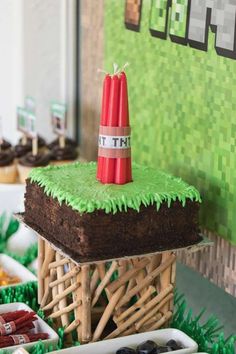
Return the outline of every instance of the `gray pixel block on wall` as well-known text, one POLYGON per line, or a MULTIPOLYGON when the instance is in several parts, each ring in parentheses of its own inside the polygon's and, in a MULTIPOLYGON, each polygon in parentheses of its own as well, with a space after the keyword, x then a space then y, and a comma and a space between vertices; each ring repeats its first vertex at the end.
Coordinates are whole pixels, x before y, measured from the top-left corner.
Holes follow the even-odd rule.
POLYGON ((188 38, 190 42, 192 41, 196 42, 201 43, 203 47, 207 48, 208 36, 208 31, 209 25, 215 26, 216 30, 216 47, 222 50, 235 51, 235 35, 236 13, 236 0, 192 0, 191 3, 189 25, 189 29, 188 38))

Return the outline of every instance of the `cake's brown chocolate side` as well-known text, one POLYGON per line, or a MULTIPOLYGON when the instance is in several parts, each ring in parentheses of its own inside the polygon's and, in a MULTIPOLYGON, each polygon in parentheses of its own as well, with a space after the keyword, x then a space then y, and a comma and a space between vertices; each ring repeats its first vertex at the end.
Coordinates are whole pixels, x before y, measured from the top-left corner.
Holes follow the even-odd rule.
POLYGON ((42 235, 50 241, 56 240, 73 254, 78 256, 101 259, 116 258, 128 255, 142 254, 188 246, 200 241, 198 223, 198 215, 199 205, 195 202, 188 201, 184 208, 179 202, 173 202, 169 209, 167 204, 163 204, 157 213, 156 206, 142 207, 139 213, 132 209, 114 214, 107 214, 103 211, 96 211, 92 213, 88 213, 80 214, 64 204, 60 205, 59 202, 51 197, 47 197, 42 188, 34 183, 27 181, 25 204, 25 222, 42 233, 42 235))

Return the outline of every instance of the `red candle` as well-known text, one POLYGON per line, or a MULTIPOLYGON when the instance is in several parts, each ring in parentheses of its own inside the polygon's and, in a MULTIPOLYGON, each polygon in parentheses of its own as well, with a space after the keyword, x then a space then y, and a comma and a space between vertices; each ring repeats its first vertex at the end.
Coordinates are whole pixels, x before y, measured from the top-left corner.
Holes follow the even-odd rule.
MULTIPOLYGON (((119 113, 118 126, 121 127, 129 127, 129 117, 128 96, 127 81, 126 76, 124 72, 123 71, 120 75, 120 92, 119 109, 119 113)), ((124 184, 129 182, 132 180, 131 169, 131 157, 126 157, 122 158, 117 158, 116 165, 115 183, 118 184, 124 184)))
MULTIPOLYGON (((110 93, 111 79, 110 75, 107 74, 105 77, 103 84, 103 88, 102 107, 100 119, 100 125, 102 126, 106 126, 107 124, 108 112, 110 93)), ((97 179, 100 180, 101 180, 103 167, 104 159, 104 157, 98 156, 97 173, 97 179)))
MULTIPOLYGON (((111 79, 110 95, 109 100, 108 113, 107 126, 113 127, 117 127, 118 125, 119 113, 119 98, 120 84, 120 80, 118 76, 114 75, 111 79)), ((115 171, 116 159, 114 158, 104 157, 103 164, 101 180, 102 183, 114 183, 115 181, 115 171)))

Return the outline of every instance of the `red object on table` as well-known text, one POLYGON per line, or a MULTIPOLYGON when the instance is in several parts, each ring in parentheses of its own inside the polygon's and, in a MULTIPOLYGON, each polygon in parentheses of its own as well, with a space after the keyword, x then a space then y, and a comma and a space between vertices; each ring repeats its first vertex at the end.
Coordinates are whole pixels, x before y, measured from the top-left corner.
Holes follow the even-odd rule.
MULTIPOLYGON (((111 79, 111 84, 109 101, 108 112, 107 126, 112 127, 117 127, 118 125, 119 111, 118 113, 119 106, 120 80, 118 75, 114 75, 111 79)), ((101 182, 105 184, 108 183, 114 183, 115 181, 115 173, 116 159, 114 158, 104 157, 103 164, 101 179, 101 182)))
MULTIPOLYGON (((119 111, 119 115, 118 126, 121 127, 129 127, 129 117, 128 96, 127 81, 126 76, 124 72, 123 71, 120 75, 120 92, 119 111)), ((115 183, 116 184, 124 184, 132 181, 131 162, 131 157, 125 157, 123 158, 117 158, 116 164, 115 183)))
POLYGON ((97 179, 104 184, 124 184, 132 181, 131 156, 130 135, 129 116, 128 97, 127 80, 124 72, 118 73, 117 72, 113 75, 106 75, 103 86, 103 95, 100 127, 99 134, 98 164, 97 171, 97 179))
MULTIPOLYGON (((102 107, 100 119, 100 125, 102 126, 106 126, 107 124, 108 112, 110 93, 111 79, 110 75, 107 74, 104 80, 103 87, 102 107)), ((97 173, 97 179, 100 180, 101 180, 102 176, 102 172, 103 168, 104 157, 98 156, 97 173)))

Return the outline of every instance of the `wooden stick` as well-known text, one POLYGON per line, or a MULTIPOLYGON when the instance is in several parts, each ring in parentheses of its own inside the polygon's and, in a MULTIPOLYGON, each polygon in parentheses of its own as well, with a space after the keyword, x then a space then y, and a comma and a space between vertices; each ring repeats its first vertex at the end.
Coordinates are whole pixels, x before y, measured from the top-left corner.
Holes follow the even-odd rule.
POLYGON ((135 295, 142 289, 149 285, 149 284, 153 282, 153 280, 167 268, 175 261, 175 256, 173 255, 171 255, 168 259, 154 270, 149 274, 147 276, 143 281, 142 283, 136 286, 132 289, 121 299, 117 306, 118 307, 120 307, 126 303, 135 295))
POLYGON ((65 148, 65 136, 63 135, 59 135, 59 144, 60 148, 63 148, 61 149, 65 148))
POLYGON ((131 278, 129 281, 126 291, 127 294, 137 283, 136 284, 136 279, 135 278, 131 278))
MULTIPOLYGON (((45 284, 45 291, 43 297, 41 301, 41 306, 40 306, 41 308, 45 306, 47 302, 49 295, 51 291, 51 288, 48 286, 46 285, 46 281, 45 284)), ((50 275, 48 280, 48 284, 49 285, 50 282, 54 279, 56 275, 56 271, 54 270, 50 272, 50 275)))
POLYGON ((161 264, 162 254, 156 254, 158 255, 154 255, 150 257, 150 263, 147 267, 148 274, 149 273, 151 272, 161 264))
POLYGON ((93 341, 97 341, 100 337, 102 333, 114 310, 117 303, 122 295, 123 295, 125 288, 126 287, 122 286, 113 294, 98 324, 93 336, 93 341))
POLYGON ((38 138, 36 137, 32 139, 32 152, 33 156, 37 156, 38 152, 38 138))
MULTIPOLYGON (((168 266, 160 275, 160 290, 162 290, 166 288, 170 283, 171 285, 171 265, 168 266)), ((172 256, 174 255, 170 253, 172 252, 166 252, 162 253, 162 264, 163 264, 170 259, 171 255, 172 256)), ((166 303, 164 307, 162 308, 162 312, 165 313, 169 311, 170 310, 169 305, 169 303, 166 303)), ((173 262, 172 263, 173 265, 173 262)))
MULTIPOLYGON (((100 276, 101 282, 103 280, 106 274, 105 265, 105 263, 106 262, 97 264, 97 268, 99 273, 99 278, 100 276)), ((109 301, 109 298, 110 300, 112 294, 111 293, 108 289, 107 287, 105 288, 104 288, 106 295, 109 301)), ((100 301, 103 299, 101 296, 100 301)))
POLYGON ((147 304, 145 304, 126 321, 122 323, 119 327, 106 337, 105 339, 109 339, 114 338, 121 334, 123 332, 129 327, 131 326, 141 317, 148 311, 154 307, 154 306, 160 302, 172 291, 173 291, 173 287, 171 284, 169 287, 164 290, 156 296, 147 304))
POLYGON ((141 327, 138 331, 140 333, 149 331, 149 328, 154 324, 159 321, 162 317, 162 315, 160 312, 155 315, 141 327))
POLYGON ((173 299, 174 294, 170 294, 162 300, 161 303, 160 303, 152 309, 143 317, 136 323, 135 322, 135 326, 136 330, 138 330, 150 319, 158 312, 160 308, 172 299, 173 299))
MULTIPOLYGON (((119 266, 118 271, 118 276, 121 277, 126 273, 127 269, 128 262, 125 260, 122 260, 118 261, 119 266)), ((118 310, 117 308, 113 316, 114 323, 115 322, 116 324, 116 317, 120 315, 123 311, 123 309, 122 308, 118 308, 118 310)))
POLYGON ((155 292, 155 287, 151 286, 149 286, 145 293, 143 295, 135 304, 130 307, 119 316, 117 317, 117 321, 120 322, 125 319, 134 312, 141 307, 144 302, 155 292))
MULTIPOLYGON (((73 301, 81 301, 82 304, 82 286, 79 286, 76 291, 72 293, 73 299, 73 301)), ((81 320, 82 318, 82 305, 81 305, 76 308, 75 308, 74 312, 75 320, 81 320)), ((75 278, 71 280, 73 284, 74 283, 76 284, 82 282, 82 272, 79 272, 75 278)), ((78 339, 81 343, 82 341, 82 324, 81 324, 76 328, 78 339)), ((70 264, 71 269, 72 268, 76 266, 75 265, 72 261, 70 264)))
POLYGON ((66 307, 58 311, 54 312, 50 315, 49 314, 49 318, 55 318, 59 317, 64 314, 67 313, 71 312, 72 311, 76 308, 82 304, 82 302, 81 301, 78 301, 74 302, 66 307))
POLYGON ((41 271, 40 271, 42 267, 44 259, 44 242, 45 242, 42 238, 38 237, 38 302, 40 305, 44 294, 44 283, 43 278, 41 275, 41 271))
POLYGON ((27 136, 24 134, 23 133, 22 140, 22 145, 27 145, 27 136))
POLYGON ((71 323, 70 324, 67 328, 66 327, 64 333, 67 334, 71 332, 77 328, 80 324, 81 323, 80 320, 77 319, 75 320, 71 323))
POLYGON ((80 270, 80 268, 78 267, 73 268, 70 272, 69 272, 65 274, 60 278, 54 281, 49 283, 49 287, 51 287, 51 288, 61 283, 63 283, 67 280, 76 275, 80 270))
POLYGON ((103 290, 109 282, 112 275, 117 268, 118 267, 118 263, 115 261, 113 261, 111 265, 104 278, 103 278, 101 282, 97 288, 95 292, 94 297, 92 301, 92 307, 94 307, 98 300, 103 290))
POLYGON ((44 286, 45 292, 41 302, 41 307, 43 307, 48 299, 49 303, 50 302, 52 297, 53 296, 49 296, 53 294, 51 294, 51 290, 48 285, 49 285, 50 279, 50 275, 44 278, 44 286))
POLYGON ((149 263, 149 259, 145 258, 143 259, 137 263, 136 267, 133 268, 129 270, 122 276, 120 278, 113 282, 107 287, 110 292, 112 293, 116 290, 121 286, 126 283, 129 279, 133 278, 139 271, 139 270, 143 268, 149 263))
POLYGON ((73 284, 62 292, 63 293, 58 293, 58 295, 47 305, 43 308, 44 311, 53 308, 57 303, 58 305, 59 301, 63 299, 63 298, 71 293, 80 287, 80 284, 74 283, 76 284, 73 284))
POLYGON ((45 278, 45 277, 49 274, 50 264, 53 260, 55 255, 55 252, 48 242, 45 241, 45 256, 43 264, 41 270, 41 277, 45 278))
MULTIPOLYGON (((146 272, 145 268, 141 269, 139 269, 141 270, 137 273, 135 278, 136 280, 137 285, 141 283, 145 278, 147 273, 146 272)), ((134 268, 138 265, 139 261, 137 258, 133 258, 135 259, 132 259, 132 261, 134 268)), ((145 292, 146 289, 142 289, 140 292, 140 296, 142 296, 145 292)))
POLYGON ((91 339, 91 305, 90 284, 90 275, 89 273, 90 267, 89 265, 85 265, 83 266, 82 267, 82 322, 82 342, 85 343, 89 342, 91 339))
POLYGON ((95 289, 96 289, 99 279, 99 273, 97 268, 96 265, 92 275, 90 283, 90 287, 91 297, 93 297, 95 289))
POLYGON ((70 259, 64 258, 59 261, 57 261, 50 263, 48 267, 49 269, 56 268, 59 266, 66 265, 64 264, 70 263, 70 259))
POLYGON ((170 320, 172 316, 172 312, 170 311, 168 311, 161 319, 152 326, 149 329, 149 331, 157 330, 158 329, 165 323, 169 320, 170 320))
MULTIPOLYGON (((61 317, 62 326, 65 327, 69 326, 69 320, 68 313, 62 313, 60 317, 61 317)), ((62 310, 67 307, 67 297, 65 296, 63 297, 62 297, 58 304, 59 310, 62 310)), ((64 267, 62 266, 60 266, 56 268, 57 276, 58 279, 62 279, 64 275, 64 267)), ((64 282, 60 282, 58 285, 58 290, 60 294, 63 294, 65 291, 65 286, 64 282)), ((58 253, 57 251, 56 253, 56 261, 60 261, 62 258, 58 253)))

